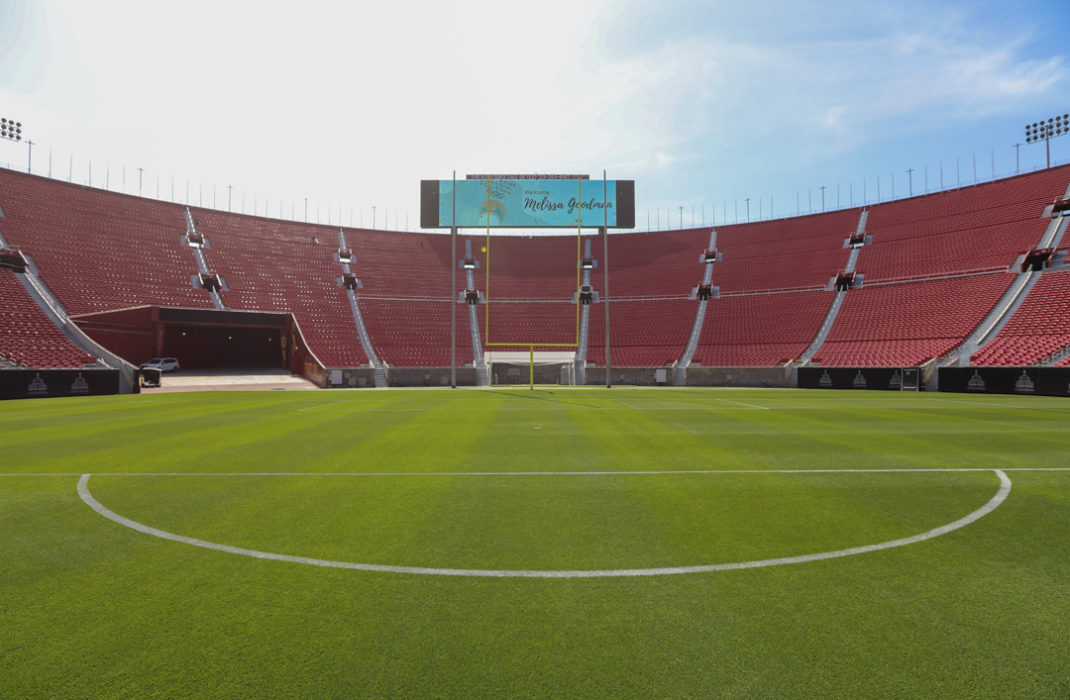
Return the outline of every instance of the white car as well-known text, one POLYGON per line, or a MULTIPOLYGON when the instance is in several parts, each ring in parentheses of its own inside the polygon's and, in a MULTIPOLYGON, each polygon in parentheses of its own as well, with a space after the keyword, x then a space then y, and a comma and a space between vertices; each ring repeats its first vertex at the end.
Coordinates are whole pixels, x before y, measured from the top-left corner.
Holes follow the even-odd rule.
POLYGON ((173 357, 157 357, 145 362, 140 365, 140 369, 156 369, 162 372, 169 372, 178 371, 180 368, 178 360, 173 357))

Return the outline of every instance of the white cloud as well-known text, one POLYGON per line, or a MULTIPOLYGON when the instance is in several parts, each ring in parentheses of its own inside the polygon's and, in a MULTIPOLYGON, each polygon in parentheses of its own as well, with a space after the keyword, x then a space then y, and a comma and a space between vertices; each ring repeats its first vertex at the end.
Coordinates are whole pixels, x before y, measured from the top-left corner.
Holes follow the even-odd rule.
POLYGON ((841 105, 837 105, 828 109, 825 111, 823 124, 826 129, 838 129, 841 125, 843 117, 847 110, 847 108, 841 105))
MULTIPOLYGON (((761 12, 763 32, 748 24, 749 6, 727 12, 720 5, 666 24, 663 6, 549 0, 536 6, 482 0, 450 3, 216 3, 200 0, 174 5, 128 1, 89 3, 49 2, 15 52, 0 40, 0 67, 18 60, 13 79, 0 83, 0 102, 21 114, 37 142, 75 153, 77 173, 92 156, 97 183, 105 162, 147 168, 153 189, 159 172, 166 192, 173 172, 179 188, 216 185, 218 198, 229 184, 288 212, 308 195, 325 206, 415 212, 419 180, 477 171, 581 171, 642 180, 640 198, 694 197, 709 190, 851 154, 873 142, 1040 105, 1067 86, 1067 60, 1054 50, 1031 55, 1033 37, 1021 30, 981 36, 971 29, 969 12, 946 12, 891 21, 891 9, 867 19, 854 7, 829 35, 791 31, 796 23, 815 33, 823 22, 778 10, 761 12)), ((28 6, 0 2, 2 11, 28 6)))

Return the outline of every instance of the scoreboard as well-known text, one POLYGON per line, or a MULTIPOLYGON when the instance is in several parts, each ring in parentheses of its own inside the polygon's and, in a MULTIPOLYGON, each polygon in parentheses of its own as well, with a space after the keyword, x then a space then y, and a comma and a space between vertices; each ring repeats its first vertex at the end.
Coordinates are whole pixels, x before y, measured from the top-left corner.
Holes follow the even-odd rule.
POLYGON ((537 175, 533 176, 470 176, 463 180, 421 180, 421 228, 448 228, 454 226, 465 228, 565 228, 585 226, 589 227, 634 228, 634 180, 592 180, 580 175, 562 176, 537 175))

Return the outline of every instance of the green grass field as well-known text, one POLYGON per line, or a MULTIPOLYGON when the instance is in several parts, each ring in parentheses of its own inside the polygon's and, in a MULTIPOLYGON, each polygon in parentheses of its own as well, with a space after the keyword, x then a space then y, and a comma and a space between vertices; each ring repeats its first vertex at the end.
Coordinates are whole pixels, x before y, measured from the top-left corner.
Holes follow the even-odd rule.
POLYGON ((1070 697, 1070 402, 1058 398, 862 392, 613 388, 585 389, 200 393, 0 402, 0 697, 344 697, 399 696, 512 697, 1070 697), (816 561, 797 558, 881 543, 901 545, 816 561), (316 561, 301 563, 206 548, 204 543, 316 561), (790 562, 729 571, 689 568, 784 559, 790 562), (112 519, 93 509, 78 491, 83 473, 85 491, 112 519), (939 529, 976 513, 975 519, 944 533, 939 529))

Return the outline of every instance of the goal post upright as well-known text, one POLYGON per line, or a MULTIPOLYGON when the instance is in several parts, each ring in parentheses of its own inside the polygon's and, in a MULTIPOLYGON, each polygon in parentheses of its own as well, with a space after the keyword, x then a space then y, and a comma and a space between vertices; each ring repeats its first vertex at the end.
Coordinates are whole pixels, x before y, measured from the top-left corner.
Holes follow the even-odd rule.
MULTIPOLYGON (((577 349, 579 345, 580 323, 580 298, 582 274, 582 216, 581 209, 577 209, 577 245, 576 268, 576 282, 575 286, 576 304, 575 312, 576 318, 576 331, 575 335, 577 349)), ((578 191, 577 196, 577 201, 582 201, 582 180, 577 180, 578 191)))
POLYGON ((491 347, 489 316, 490 298, 490 261, 491 249, 490 232, 491 180, 488 176, 486 180, 486 211, 485 215, 486 223, 485 252, 485 285, 484 289, 485 303, 485 324, 484 333, 486 337, 485 345, 491 347))

